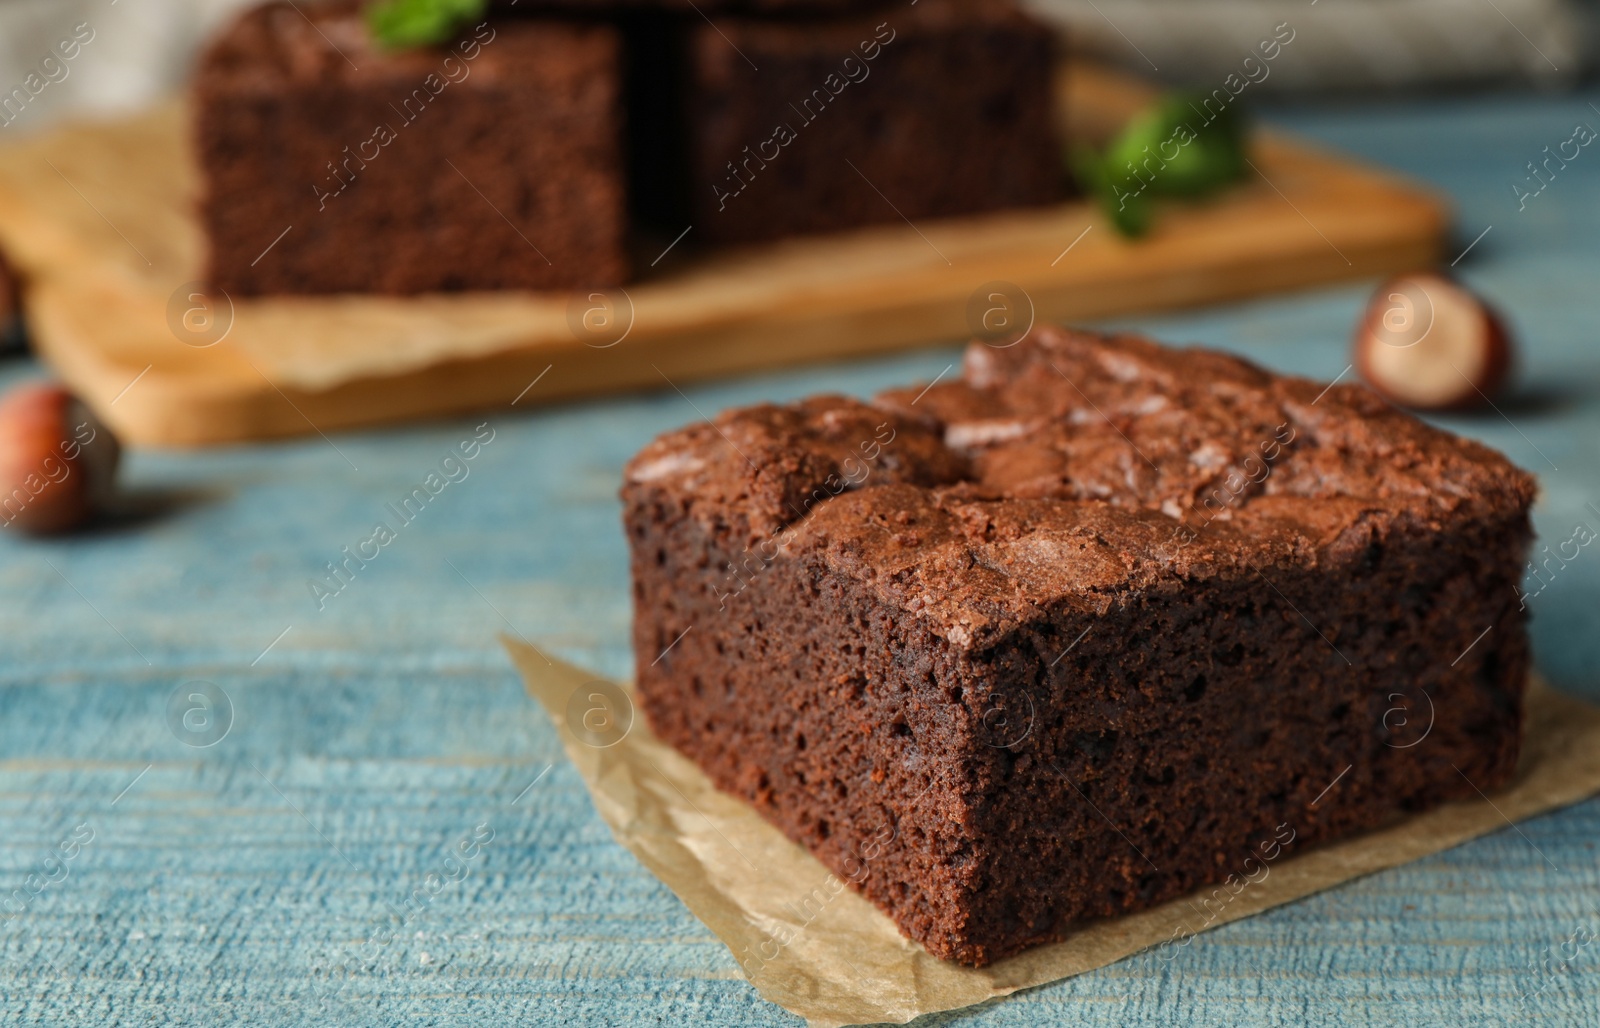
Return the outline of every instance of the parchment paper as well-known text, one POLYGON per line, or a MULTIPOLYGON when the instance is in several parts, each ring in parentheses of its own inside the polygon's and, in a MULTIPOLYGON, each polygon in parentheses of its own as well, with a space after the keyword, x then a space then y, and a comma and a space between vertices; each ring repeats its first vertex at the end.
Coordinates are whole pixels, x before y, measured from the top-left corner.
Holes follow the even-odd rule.
POLYGON ((545 707, 614 837, 650 869, 729 947, 760 994, 821 1028, 863 1023, 903 1023, 923 1014, 959 1008, 1101 967, 1189 932, 1225 924, 1369 873, 1431 855, 1536 814, 1571 804, 1600 791, 1600 709, 1555 693, 1536 678, 1529 685, 1524 753, 1514 785, 1491 798, 1454 803, 1365 836, 1276 859, 1265 877, 1208 910, 1217 915, 1206 924, 1197 914, 1196 896, 1125 917, 1090 924, 1070 938, 977 970, 941 961, 902 936, 890 920, 742 802, 716 790, 695 765, 653 736, 642 716, 633 712, 628 690, 511 639, 502 638, 531 695, 545 707), (580 724, 586 710, 614 710, 614 723, 580 724))

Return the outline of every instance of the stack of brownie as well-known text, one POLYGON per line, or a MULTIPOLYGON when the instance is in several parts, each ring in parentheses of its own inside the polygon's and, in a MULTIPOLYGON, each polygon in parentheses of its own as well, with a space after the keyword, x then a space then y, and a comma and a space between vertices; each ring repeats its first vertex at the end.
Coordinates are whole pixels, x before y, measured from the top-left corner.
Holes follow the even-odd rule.
POLYGON ((1506 784, 1516 766, 1529 643, 1517 588, 1526 558, 1534 480, 1486 447, 1437 431, 1359 388, 1277 376, 1218 352, 1165 350, 1141 339, 1039 329, 1010 348, 973 345, 963 380, 887 392, 871 404, 836 396, 735 410, 660 437, 630 463, 623 492, 635 594, 634 640, 640 702, 654 730, 813 853, 937 956, 980 965, 1069 934, 1081 920, 1136 911, 1218 881, 1230 897, 1275 857, 1506 784))
POLYGON ((1005 0, 929 0, 885 5, 872 0, 548 0, 498 1, 488 20, 447 45, 389 52, 370 39, 359 0, 312 3, 270 0, 231 23, 203 55, 197 77, 196 140, 205 180, 201 217, 210 241, 209 281, 232 294, 582 288, 615 285, 685 231, 693 245, 749 242, 1054 202, 1063 179, 1054 125, 1051 33, 1005 0), (630 251, 651 240, 641 262, 630 251))

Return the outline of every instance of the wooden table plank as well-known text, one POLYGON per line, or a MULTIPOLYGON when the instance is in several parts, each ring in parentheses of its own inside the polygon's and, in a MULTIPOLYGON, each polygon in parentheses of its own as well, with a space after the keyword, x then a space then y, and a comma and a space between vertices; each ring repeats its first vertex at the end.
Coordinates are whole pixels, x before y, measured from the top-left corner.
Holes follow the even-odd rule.
MULTIPOLYGON (((526 411, 502 406, 476 418, 336 437, 339 453, 320 438, 187 452, 133 450, 125 479, 159 514, 71 540, 31 541, 0 532, 0 899, 19 888, 72 827, 87 821, 97 835, 22 915, 0 919, 0 1022, 77 1024, 617 1024, 796 1025, 742 982, 734 959, 610 837, 494 640, 508 626, 565 658, 616 676, 629 668, 626 559, 615 494, 622 463, 654 433, 696 419, 689 401, 663 386, 658 392, 526 411), (497 432, 472 468, 321 610, 306 584, 483 420, 497 432), (390 949, 367 941, 462 836, 487 820, 497 832, 468 876, 440 892, 390 949), (175 688, 201 679, 226 689, 237 711, 229 736, 207 750, 183 745, 166 724, 165 705, 175 688), (553 768, 518 804, 510 803, 548 764, 553 768)), ((1172 964, 1147 956, 959 1015, 960 1025, 1024 1026, 1597 1024, 1600 1018, 1600 946, 1580 945, 1570 963, 1558 956, 1577 930, 1600 931, 1595 851, 1600 804, 1592 802, 1198 938, 1172 964)), ((1466 239, 1495 226, 1457 270, 1506 310, 1525 344, 1518 392, 1495 414, 1440 421, 1499 448, 1542 478, 1535 523, 1544 539, 1562 539, 1600 503, 1600 351, 1593 342, 1600 178, 1580 162, 1520 212, 1504 180, 1600 101, 1593 90, 1580 96, 1433 101, 1295 113, 1294 129, 1431 176, 1461 202, 1466 239)), ((1368 291, 1359 286, 1126 322, 1173 340, 1223 346, 1278 368, 1331 379, 1346 367, 1345 337, 1368 291)), ((1536 660, 1557 686, 1600 700, 1600 560, 1590 548, 1530 601, 1536 660)), ((683 388, 701 410, 835 389, 856 394, 939 374, 957 354, 947 348, 683 388)), ((0 386, 39 371, 28 361, 0 363, 0 386)))

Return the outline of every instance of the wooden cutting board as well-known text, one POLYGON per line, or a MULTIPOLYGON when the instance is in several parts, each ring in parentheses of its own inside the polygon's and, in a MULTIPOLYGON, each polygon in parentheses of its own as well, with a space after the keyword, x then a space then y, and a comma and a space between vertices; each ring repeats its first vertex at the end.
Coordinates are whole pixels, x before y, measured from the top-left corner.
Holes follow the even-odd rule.
MULTIPOLYGON (((625 292, 590 298, 565 294, 461 294, 399 299, 358 296, 240 300, 195 298, 204 244, 191 207, 199 182, 187 140, 186 109, 177 102, 134 118, 71 126, 0 149, 0 246, 25 278, 25 300, 36 350, 128 443, 194 445, 282 437, 626 389, 663 388, 708 376, 907 347, 968 336, 998 290, 1014 316, 1059 321, 1194 305, 1418 268, 1438 261, 1450 216, 1440 198, 1397 177, 1265 132, 1253 142, 1253 180, 1207 202, 1162 210, 1149 237, 1127 242, 1086 202, 972 218, 896 225, 736 250, 697 252, 686 242, 625 292)), ((1062 75, 1064 117, 1078 138, 1103 138, 1153 95, 1149 85, 1102 69, 1081 66, 1062 75)))

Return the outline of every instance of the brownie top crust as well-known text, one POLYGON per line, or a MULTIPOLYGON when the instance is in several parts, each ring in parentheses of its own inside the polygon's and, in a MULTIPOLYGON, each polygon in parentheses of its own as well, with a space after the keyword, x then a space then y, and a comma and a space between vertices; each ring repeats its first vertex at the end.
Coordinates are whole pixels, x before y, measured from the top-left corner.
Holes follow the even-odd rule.
POLYGON ((924 619, 952 645, 981 647, 1049 607, 1104 611, 1125 589, 1176 589, 1193 580, 1268 573, 1274 568, 1339 567, 1370 561, 1391 535, 1433 533, 1470 519, 1521 527, 1535 492, 1535 480, 1488 447, 1445 433, 1389 406, 1364 388, 1276 375, 1238 358, 1200 349, 1171 350, 1137 337, 1038 327, 1011 348, 975 343, 966 352, 962 381, 884 392, 869 404, 842 397, 817 397, 788 406, 763 405, 724 412, 715 420, 665 434, 640 452, 627 467, 624 489, 668 493, 732 548, 748 547, 766 559, 807 559, 871 585, 886 601, 924 619))
POLYGON ((465 30, 453 44, 392 50, 385 48, 370 35, 363 12, 364 0, 270 0, 243 12, 203 51, 197 71, 199 87, 271 93, 289 84, 313 88, 368 82, 397 81, 419 86, 429 77, 463 83, 469 75, 483 85, 503 80, 556 84, 600 75, 617 57, 616 31, 605 25, 543 20, 502 20, 465 30))

